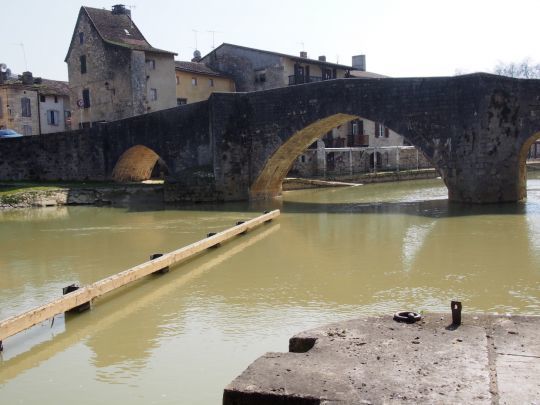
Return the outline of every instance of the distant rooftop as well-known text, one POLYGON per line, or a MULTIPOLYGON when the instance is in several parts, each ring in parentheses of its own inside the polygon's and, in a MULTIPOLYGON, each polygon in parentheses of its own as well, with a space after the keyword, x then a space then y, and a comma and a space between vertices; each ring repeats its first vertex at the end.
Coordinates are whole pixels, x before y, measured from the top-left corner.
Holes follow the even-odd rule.
POLYGON ((84 12, 88 17, 103 41, 111 45, 122 47, 135 50, 176 55, 176 53, 156 48, 150 45, 144 37, 129 15, 129 11, 122 8, 123 12, 117 12, 104 9, 99 9, 90 7, 82 6, 79 13, 79 17, 84 12))
POLYGON ((364 78, 368 79, 371 78, 389 78, 389 76, 387 76, 372 72, 357 70, 351 70, 350 72, 350 76, 356 78, 364 78))
POLYGON ((247 50, 265 53, 288 58, 296 61, 300 61, 306 63, 314 64, 323 65, 330 67, 341 68, 339 69, 353 70, 352 66, 328 62, 315 59, 306 58, 299 56, 290 55, 281 53, 242 46, 228 43, 223 43, 219 46, 213 50, 203 57, 203 59, 207 57, 221 48, 225 46, 228 46, 247 50))
POLYGON ((210 76, 221 77, 229 77, 221 73, 215 71, 210 68, 205 64, 201 62, 176 61, 175 61, 175 66, 176 70, 193 73, 201 74, 210 76))
POLYGON ((13 79, 15 78, 10 78, 0 85, 1 86, 7 86, 22 87, 33 90, 38 91, 41 95, 46 95, 69 96, 69 87, 68 82, 47 79, 37 78, 33 78, 33 84, 24 84, 21 78, 13 79))

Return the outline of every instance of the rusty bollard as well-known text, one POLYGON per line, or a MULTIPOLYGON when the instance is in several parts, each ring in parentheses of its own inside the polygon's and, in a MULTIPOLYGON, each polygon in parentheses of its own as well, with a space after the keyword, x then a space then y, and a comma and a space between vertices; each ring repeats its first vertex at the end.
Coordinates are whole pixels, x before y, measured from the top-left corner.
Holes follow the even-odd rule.
POLYGON ((458 301, 451 301, 452 320, 452 324, 456 326, 462 325, 461 324, 461 319, 462 303, 458 301))

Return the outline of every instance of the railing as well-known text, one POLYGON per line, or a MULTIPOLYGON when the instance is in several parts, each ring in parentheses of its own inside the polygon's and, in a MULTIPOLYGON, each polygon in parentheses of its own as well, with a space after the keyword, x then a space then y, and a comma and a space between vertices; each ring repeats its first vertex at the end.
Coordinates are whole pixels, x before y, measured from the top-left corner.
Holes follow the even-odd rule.
POLYGON ((324 79, 320 76, 299 76, 293 75, 289 76, 289 85, 304 84, 302 83, 319 82, 323 80, 324 79))

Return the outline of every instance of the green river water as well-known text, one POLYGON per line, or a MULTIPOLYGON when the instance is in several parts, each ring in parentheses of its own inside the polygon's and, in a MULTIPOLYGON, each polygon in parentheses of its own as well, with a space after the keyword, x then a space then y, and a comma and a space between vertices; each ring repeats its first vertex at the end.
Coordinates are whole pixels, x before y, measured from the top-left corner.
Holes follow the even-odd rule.
POLYGON ((6 340, 0 359, 0 404, 92 404, 96 403, 163 404, 220 404, 223 388, 261 354, 270 351, 287 351, 289 337, 300 331, 326 323, 369 314, 390 314, 399 310, 448 311, 451 298, 462 300, 466 312, 474 311, 540 315, 540 176, 529 176, 527 202, 515 204, 474 206, 447 203, 445 185, 439 180, 433 180, 287 192, 281 200, 255 205, 248 203, 186 206, 173 209, 70 207, 0 211, 0 320, 60 296, 62 287, 75 282, 85 285, 146 261, 151 253, 172 251, 273 207, 282 209, 280 218, 174 269, 164 276, 153 276, 96 301, 91 311, 75 316, 61 316, 6 340))

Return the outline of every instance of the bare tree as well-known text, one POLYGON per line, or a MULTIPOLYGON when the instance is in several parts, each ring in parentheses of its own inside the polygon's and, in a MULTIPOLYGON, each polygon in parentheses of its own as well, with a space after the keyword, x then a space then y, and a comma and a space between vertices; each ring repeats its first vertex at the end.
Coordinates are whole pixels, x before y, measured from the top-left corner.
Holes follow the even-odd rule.
POLYGON ((522 62, 518 63, 514 62, 507 63, 499 62, 494 71, 495 74, 505 76, 517 78, 536 79, 540 78, 540 64, 534 64, 530 58, 525 58, 522 62))

